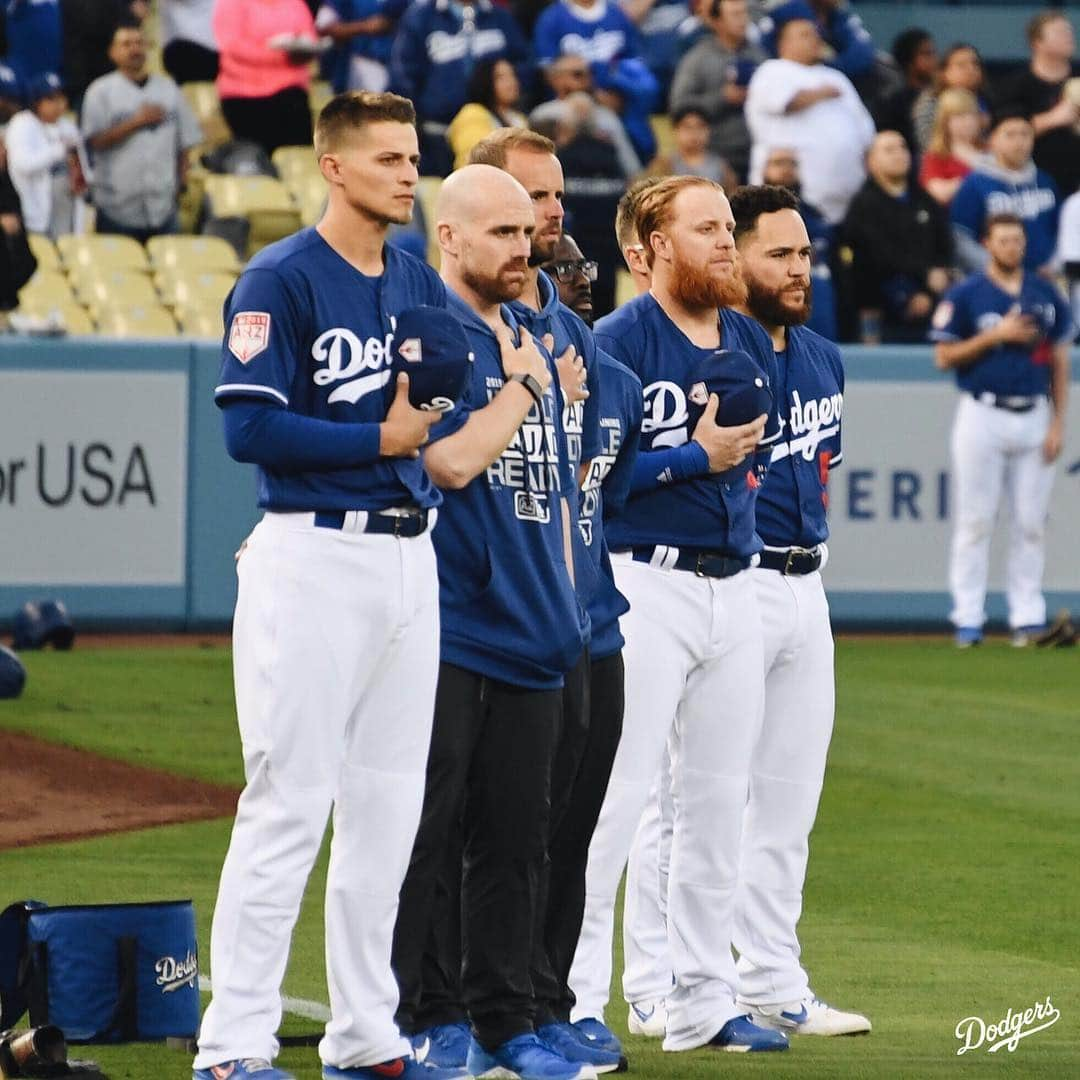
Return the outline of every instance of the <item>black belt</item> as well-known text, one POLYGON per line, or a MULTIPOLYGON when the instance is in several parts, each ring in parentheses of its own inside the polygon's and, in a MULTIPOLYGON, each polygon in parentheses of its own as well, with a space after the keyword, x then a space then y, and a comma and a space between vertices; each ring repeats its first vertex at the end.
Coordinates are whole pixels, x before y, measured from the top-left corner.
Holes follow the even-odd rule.
POLYGON ((1014 413, 1026 413, 1032 411, 1042 398, 1038 396, 1033 397, 1000 395, 985 392, 975 395, 978 401, 996 408, 1014 413))
MULTIPOLYGON (((411 508, 404 512, 366 511, 366 520, 362 532, 370 534, 387 534, 399 537, 415 537, 423 533, 428 527, 428 513, 427 509, 411 508)), ((317 527, 340 530, 344 528, 347 511, 334 511, 314 512, 314 524, 317 527)))
POLYGON ((820 549, 793 548, 783 551, 763 550, 760 555, 759 567, 776 571, 784 575, 806 575, 819 570, 822 563, 822 555, 820 549))
MULTIPOLYGON (((679 549, 679 554, 674 563, 664 563, 662 568, 689 571, 700 577, 723 578, 731 577, 749 567, 751 560, 728 556, 717 552, 698 549, 679 549)), ((650 546, 630 548, 633 561, 653 564, 657 548, 650 546)))

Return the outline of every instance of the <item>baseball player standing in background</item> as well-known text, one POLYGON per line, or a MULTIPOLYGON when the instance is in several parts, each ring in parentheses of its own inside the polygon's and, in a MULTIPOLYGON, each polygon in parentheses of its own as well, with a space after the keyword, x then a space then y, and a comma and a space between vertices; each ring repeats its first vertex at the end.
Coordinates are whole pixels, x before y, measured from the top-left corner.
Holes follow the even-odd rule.
POLYGON ((744 817, 733 945, 738 952, 739 1002, 748 1006, 756 1023, 790 1034, 845 1035, 870 1031, 866 1017, 832 1008, 813 995, 801 962, 797 931, 808 858, 808 842, 820 798, 834 716, 833 644, 828 606, 820 571, 826 560, 828 475, 840 461, 844 373, 838 347, 803 325, 810 316, 812 246, 794 194, 780 186, 738 188, 731 198, 736 240, 749 297, 742 309, 761 323, 771 338, 777 361, 775 392, 782 418, 783 435, 773 448, 768 476, 758 496, 755 522, 764 546, 759 565, 751 571, 761 612, 765 665, 765 711, 761 732, 753 753, 748 801, 744 817))
POLYGON ((459 813, 465 815, 461 895, 463 997, 474 1029, 466 1064, 470 1075, 513 1075, 528 1080, 583 1080, 597 1076, 592 1066, 569 1061, 536 1036, 530 966, 543 862, 547 852, 551 767, 561 717, 563 680, 582 652, 582 627, 573 583, 562 502, 575 493, 551 358, 500 304, 518 297, 526 284, 534 213, 529 195, 510 175, 487 165, 470 165, 448 177, 440 191, 437 222, 444 280, 475 357, 472 373, 461 403, 434 429, 424 462, 446 494, 437 543, 443 642, 423 817, 403 895, 393 957, 403 987, 419 984, 431 908, 423 902, 443 866, 444 846, 459 813))
POLYGON ((210 939, 213 998, 202 1021, 194 1080, 290 1080, 290 1074, 272 1066, 291 931, 332 809, 334 824, 325 905, 330 1018, 320 1048, 324 1078, 440 1078, 452 1075, 417 1062, 393 1019, 398 994, 389 964, 397 900, 420 815, 438 661, 438 583, 429 529, 440 498, 417 456, 434 416, 409 406, 403 379, 387 412, 383 390, 390 378, 394 315, 417 304, 446 305, 445 288, 428 266, 385 245, 387 226, 411 220, 419 157, 412 104, 396 95, 359 93, 337 96, 321 111, 314 140, 319 166, 329 186, 329 205, 320 223, 266 249, 252 260, 227 301, 222 376, 215 395, 224 415, 226 444, 233 458, 259 465, 259 504, 267 511, 238 556, 239 591, 234 623, 234 677, 246 780, 222 874, 210 939))
POLYGON ((1013 214, 995 214, 986 220, 983 241, 990 258, 987 267, 947 291, 932 318, 931 339, 935 341, 935 363, 940 370, 954 370, 961 393, 951 439, 955 511, 949 573, 956 644, 964 648, 982 642, 990 544, 1001 495, 1006 494, 1011 520, 1006 591, 1013 645, 1025 646, 1044 629, 1047 616, 1042 581, 1045 559, 1045 529, 1055 462, 1062 448, 1069 376, 1069 346, 1075 334, 1067 302, 1057 289, 1038 275, 1024 270, 1026 239, 1023 220, 1013 214))
POLYGON ((763 674, 760 620, 748 568, 761 547, 752 527, 757 480, 751 455, 778 434, 775 410, 740 428, 724 429, 715 423, 719 402, 713 393, 691 431, 687 401, 704 361, 720 361, 719 349, 746 349, 756 362, 749 385, 766 389, 774 362, 768 338, 756 322, 725 307, 746 297, 737 267, 730 207, 719 185, 696 177, 671 177, 644 191, 638 205, 638 233, 653 274, 652 290, 597 323, 597 344, 635 371, 644 385, 642 436, 629 502, 607 531, 617 585, 632 607, 623 620, 626 706, 623 733, 589 856, 586 914, 571 976, 578 1018, 601 1019, 610 977, 614 902, 631 839, 657 773, 669 734, 675 810, 668 913, 675 982, 671 993, 665 1050, 705 1046, 744 1051, 786 1049, 786 1037, 753 1024, 735 1002, 736 978, 731 948, 739 842, 752 751, 761 722, 763 674))

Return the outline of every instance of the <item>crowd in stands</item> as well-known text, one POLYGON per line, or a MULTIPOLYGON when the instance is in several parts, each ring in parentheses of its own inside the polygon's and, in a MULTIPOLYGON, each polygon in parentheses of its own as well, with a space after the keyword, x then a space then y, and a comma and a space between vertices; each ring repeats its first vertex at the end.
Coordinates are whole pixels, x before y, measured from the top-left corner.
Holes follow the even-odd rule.
MULTIPOLYGON (((443 177, 466 160, 472 146, 498 127, 529 126, 553 139, 564 165, 569 224, 587 256, 600 265, 594 292, 598 316, 615 304, 619 252, 610 227, 618 197, 642 174, 701 174, 731 185, 780 178, 798 191, 815 244, 816 327, 841 340, 922 342, 937 297, 955 280, 984 263, 979 230, 989 214, 1017 212, 1028 230, 1028 267, 1068 281, 1080 302, 1080 81, 1074 77, 1075 35, 1066 8, 1033 9, 1027 28, 1030 63, 991 78, 973 45, 936 39, 932 28, 907 28, 885 52, 845 0, 83 0, 4 0, 0 43, 0 123, 5 124, 0 214, 7 249, 0 251, 0 307, 12 309, 28 266, 22 232, 53 237, 93 229, 139 239, 204 226, 199 213, 179 219, 191 155, 212 170, 274 173, 279 148, 311 145, 314 88, 397 90, 417 105, 424 176, 443 177), (190 108, 192 90, 212 83, 224 123, 219 137, 202 128, 190 108)), ((317 192, 293 190, 299 220, 310 221, 317 192)), ((394 240, 423 254, 425 221, 394 240)))

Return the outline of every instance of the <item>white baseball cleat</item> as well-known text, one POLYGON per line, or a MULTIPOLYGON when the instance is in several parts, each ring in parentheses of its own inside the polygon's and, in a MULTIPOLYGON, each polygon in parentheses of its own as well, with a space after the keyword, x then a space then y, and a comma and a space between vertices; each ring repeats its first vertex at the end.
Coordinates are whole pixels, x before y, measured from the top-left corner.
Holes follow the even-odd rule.
POLYGON ((665 998, 645 999, 630 1003, 628 1014, 628 1029, 630 1034, 661 1039, 666 1036, 667 1011, 665 998))
POLYGON ((743 1002, 739 1003, 750 1009, 753 1020, 756 1024, 789 1034, 802 1035, 835 1036, 863 1034, 871 1031, 872 1025, 868 1018, 858 1013, 841 1011, 812 996, 798 1002, 767 1006, 750 1005, 743 1002))

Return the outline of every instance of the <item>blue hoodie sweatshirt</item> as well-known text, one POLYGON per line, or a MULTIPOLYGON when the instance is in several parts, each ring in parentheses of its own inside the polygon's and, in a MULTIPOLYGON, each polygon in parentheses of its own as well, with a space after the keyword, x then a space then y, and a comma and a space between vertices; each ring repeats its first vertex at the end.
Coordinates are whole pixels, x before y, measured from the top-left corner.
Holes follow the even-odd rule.
MULTIPOLYGON (((440 582, 441 660, 513 685, 534 689, 557 689, 585 646, 582 631, 584 619, 564 562, 561 498, 573 495, 554 362, 548 357, 554 379, 544 397, 543 418, 535 405, 512 442, 494 463, 462 489, 446 491, 433 536, 440 582)), ((458 405, 431 430, 432 443, 461 430, 472 411, 484 408, 503 386, 504 378, 498 342, 491 328, 450 291, 447 307, 461 320, 474 355, 469 381, 458 405)), ((505 305, 501 315, 516 337, 519 324, 505 305)))
POLYGON ((408 9, 400 21, 390 57, 390 89, 413 100, 420 120, 449 123, 464 104, 470 75, 476 63, 504 58, 517 66, 524 85, 529 84, 528 72, 520 70, 530 59, 529 46, 516 21, 510 13, 486 0, 465 4, 452 0, 417 0, 408 9))

